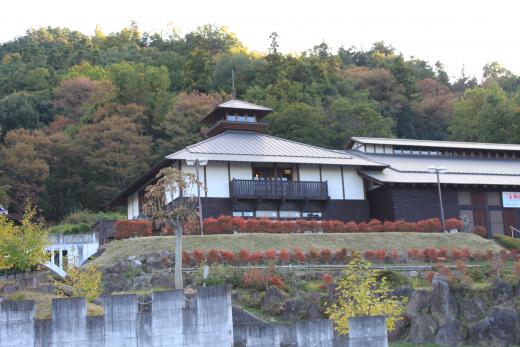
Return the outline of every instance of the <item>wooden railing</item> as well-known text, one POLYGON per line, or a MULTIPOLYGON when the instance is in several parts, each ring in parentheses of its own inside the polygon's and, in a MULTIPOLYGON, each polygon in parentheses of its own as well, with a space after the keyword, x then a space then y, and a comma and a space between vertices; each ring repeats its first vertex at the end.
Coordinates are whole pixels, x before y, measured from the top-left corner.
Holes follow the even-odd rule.
POLYGON ((230 197, 252 199, 257 198, 276 199, 280 198, 295 199, 324 200, 328 198, 328 189, 327 182, 301 181, 262 180, 251 180, 233 179, 230 183, 230 197))

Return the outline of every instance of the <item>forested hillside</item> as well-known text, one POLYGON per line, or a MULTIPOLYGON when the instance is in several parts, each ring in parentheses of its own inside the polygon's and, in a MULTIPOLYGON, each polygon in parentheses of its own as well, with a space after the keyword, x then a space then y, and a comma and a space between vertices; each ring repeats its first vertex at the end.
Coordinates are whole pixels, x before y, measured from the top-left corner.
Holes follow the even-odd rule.
POLYGON ((98 210, 162 156, 204 138, 204 132, 198 121, 219 102, 232 95, 231 70, 235 71, 237 97, 274 108, 275 112, 268 117, 270 134, 331 148, 342 148, 349 136, 389 136, 429 139, 450 139, 495 142, 520 142, 520 100, 518 90, 520 79, 496 63, 485 65, 482 84, 462 74, 457 80, 450 81, 440 62, 432 66, 419 59, 406 59, 390 46, 378 41, 369 51, 343 47, 333 52, 324 42, 298 55, 282 55, 278 49, 278 36, 274 32, 266 41, 266 54, 248 51, 234 34, 214 26, 204 26, 182 37, 173 32, 169 36, 141 33, 136 24, 107 36, 99 29, 91 36, 61 28, 30 30, 23 36, 2 44, 0 50, 0 203, 15 213, 19 212, 27 198, 37 203, 48 219, 57 220, 65 214, 78 209, 98 210))

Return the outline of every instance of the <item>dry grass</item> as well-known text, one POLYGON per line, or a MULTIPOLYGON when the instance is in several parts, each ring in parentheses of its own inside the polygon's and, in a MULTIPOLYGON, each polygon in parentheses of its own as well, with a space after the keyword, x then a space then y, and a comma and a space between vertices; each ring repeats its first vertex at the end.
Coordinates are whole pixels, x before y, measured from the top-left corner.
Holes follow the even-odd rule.
MULTIPOLYGON (((452 234, 446 235, 439 233, 408 233, 395 232, 389 233, 319 234, 250 234, 195 236, 183 236, 184 250, 191 251, 195 249, 203 249, 207 250, 212 248, 222 250, 238 251, 243 248, 252 251, 263 251, 270 248, 279 249, 286 248, 291 250, 297 247, 305 251, 311 248, 322 248, 337 249, 344 248, 361 251, 379 249, 384 249, 388 251, 396 250, 404 252, 411 248, 439 247, 443 246, 448 249, 455 248, 468 248, 473 251, 484 251, 489 250, 498 251, 502 248, 493 241, 484 239, 472 234, 452 234)), ((106 247, 106 251, 98 258, 92 262, 96 265, 102 267, 109 266, 119 259, 124 259, 132 255, 138 255, 167 250, 172 252, 174 248, 174 237, 170 236, 164 237, 151 237, 130 239, 111 242, 106 247)))
MULTIPOLYGON (((32 291, 22 291, 7 295, 6 294, 5 300, 35 300, 36 310, 35 319, 50 319, 51 315, 52 299, 57 298, 62 298, 63 296, 32 291)), ((87 303, 87 315, 92 316, 103 315, 104 311, 103 307, 92 303, 87 303)))

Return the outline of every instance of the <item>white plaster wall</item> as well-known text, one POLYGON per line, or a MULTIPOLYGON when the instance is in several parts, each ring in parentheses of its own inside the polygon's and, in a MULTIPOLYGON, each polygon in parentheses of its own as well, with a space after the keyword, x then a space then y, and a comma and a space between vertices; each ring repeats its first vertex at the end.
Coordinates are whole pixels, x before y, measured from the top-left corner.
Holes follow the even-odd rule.
POLYGON ((385 153, 385 149, 383 145, 374 145, 375 149, 375 153, 385 153))
MULTIPOLYGON (((195 165, 191 166, 186 164, 186 162, 182 162, 181 165, 181 171, 195 175, 196 175, 196 169, 195 165)), ((197 186, 193 186, 189 188, 189 191, 185 192, 184 193, 185 196, 197 196, 197 186)), ((204 167, 200 166, 199 166, 199 178, 200 182, 204 183, 205 182, 204 173, 204 167)), ((201 196, 205 195, 204 194, 203 188, 201 186, 201 196)))
POLYGON ((251 163, 235 162, 230 162, 230 179, 232 180, 233 178, 240 179, 252 179, 252 168, 251 163))
POLYGON ((301 164, 299 168, 300 177, 300 181, 320 181, 320 176, 319 169, 318 165, 305 164, 301 164))
POLYGON ((362 177, 357 174, 356 168, 344 167, 343 172, 344 179, 345 197, 348 200, 365 200, 364 186, 362 177))
POLYGON ((332 166, 322 165, 322 181, 327 181, 328 185, 328 192, 331 199, 343 199, 343 192, 341 172, 341 168, 338 166, 332 166))
POLYGON ((127 211, 128 219, 132 219, 136 218, 139 214, 139 208, 138 193, 136 192, 132 194, 127 198, 127 211))
POLYGON ((209 162, 206 168, 207 180, 206 179, 207 188, 207 197, 229 197, 229 189, 228 168, 226 162, 209 162))

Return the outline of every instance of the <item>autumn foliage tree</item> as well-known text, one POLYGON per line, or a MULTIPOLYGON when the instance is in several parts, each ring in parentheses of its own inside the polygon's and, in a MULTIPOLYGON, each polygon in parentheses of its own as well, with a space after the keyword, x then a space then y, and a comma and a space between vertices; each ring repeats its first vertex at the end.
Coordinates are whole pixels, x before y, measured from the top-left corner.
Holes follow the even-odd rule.
POLYGON ((349 330, 349 320, 351 317, 366 316, 385 316, 387 320, 387 327, 390 332, 395 328, 395 323, 401 319, 405 311, 405 298, 400 299, 391 295, 391 290, 384 276, 378 281, 378 271, 372 269, 372 264, 363 258, 359 253, 355 253, 351 261, 346 267, 342 278, 338 281, 336 289, 336 300, 325 310, 335 325, 335 329, 341 334, 348 334, 349 330))

